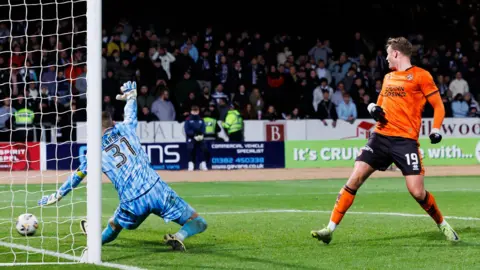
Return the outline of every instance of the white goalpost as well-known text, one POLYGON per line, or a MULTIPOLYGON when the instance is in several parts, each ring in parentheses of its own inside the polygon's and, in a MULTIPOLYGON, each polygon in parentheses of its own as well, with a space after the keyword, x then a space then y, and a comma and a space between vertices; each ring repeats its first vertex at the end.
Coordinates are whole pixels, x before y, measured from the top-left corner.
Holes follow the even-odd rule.
POLYGON ((122 269, 134 269, 123 265, 102 262, 101 242, 102 222, 101 120, 102 98, 102 0, 2 0, 0 4, 0 266, 89 263, 122 269), (79 159, 88 159, 88 175, 86 181, 55 205, 42 207, 37 204, 41 197, 55 192, 77 168, 79 159), (33 236, 21 236, 16 230, 16 222, 18 215, 29 213, 37 216, 39 228, 33 236), (87 129, 87 156, 80 156, 74 146, 76 141, 76 129, 87 129), (84 218, 88 219, 87 237, 81 232, 79 221, 84 218), (86 120, 86 124, 81 126, 75 124, 86 120))
POLYGON ((87 228, 87 244, 86 261, 90 263, 101 263, 101 217, 102 209, 101 192, 102 188, 101 183, 102 176, 101 163, 102 158, 101 153, 102 146, 101 142, 102 134, 101 118, 102 104, 102 59, 101 53, 102 51, 102 0, 87 0, 87 63, 88 67, 87 78, 87 86, 88 84, 87 97, 88 102, 87 109, 87 148, 94 151, 87 151, 88 169, 87 194, 87 218, 89 226, 87 228))

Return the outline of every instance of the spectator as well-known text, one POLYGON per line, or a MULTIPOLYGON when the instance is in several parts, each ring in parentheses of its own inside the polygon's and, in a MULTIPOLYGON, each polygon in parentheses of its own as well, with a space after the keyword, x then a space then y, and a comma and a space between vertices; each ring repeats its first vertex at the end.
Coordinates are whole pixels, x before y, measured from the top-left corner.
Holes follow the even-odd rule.
POLYGON ((454 100, 451 105, 453 116, 454 117, 458 118, 462 118, 466 117, 469 110, 469 109, 468 105, 463 98, 462 94, 458 93, 455 97, 454 100))
POLYGON ((57 78, 56 66, 52 65, 48 67, 48 70, 44 71, 41 78, 42 87, 47 87, 49 95, 51 96, 55 95, 56 87, 56 76, 57 78))
MULTIPOLYGON (((103 99, 102 107, 102 111, 107 111, 111 114, 110 115, 114 116, 116 115, 116 111, 115 107, 112 103, 110 96, 104 96, 103 99)), ((115 120, 118 117, 114 117, 115 120)))
POLYGON ((315 60, 315 62, 321 61, 326 62, 329 58, 329 54, 333 53, 332 49, 329 48, 329 42, 330 41, 326 40, 323 42, 317 39, 317 43, 316 46, 311 49, 310 50, 308 54, 315 60))
POLYGON ((262 119, 262 113, 264 106, 264 102, 259 90, 259 88, 254 88, 251 94, 249 99, 254 111, 255 111, 257 115, 257 119, 262 119))
POLYGON ((194 44, 193 45, 191 39, 188 39, 184 45, 180 48, 181 51, 185 51, 183 50, 186 49, 188 50, 188 53, 195 63, 199 60, 198 59, 199 55, 198 50, 194 44))
POLYGON ((445 113, 445 117, 449 118, 453 116, 452 107, 450 99, 447 95, 443 95, 442 97, 443 105, 444 103, 445 113))
POLYGON ((336 122, 338 119, 338 117, 335 104, 330 100, 330 93, 327 89, 322 92, 323 93, 323 97, 322 101, 318 104, 318 106, 316 110, 317 114, 316 114, 318 119, 322 120, 325 126, 327 123, 324 119, 329 119, 333 120, 333 124, 334 128, 336 126, 336 122))
POLYGON ((275 108, 273 105, 269 105, 271 106, 268 106, 267 112, 263 115, 263 119, 266 120, 270 121, 274 121, 279 119, 279 117, 275 108))
POLYGON ((122 61, 122 65, 116 70, 115 74, 118 81, 120 85, 121 85, 126 82, 133 79, 134 75, 135 75, 135 71, 130 64, 130 61, 127 59, 123 59, 122 61))
POLYGON ((161 64, 167 75, 169 80, 171 79, 171 63, 175 62, 176 60, 175 56, 173 55, 164 48, 163 47, 159 47, 156 54, 154 54, 154 56, 152 60, 155 60, 160 59, 161 63, 161 64))
POLYGON ((197 76, 198 82, 201 88, 208 87, 210 90, 212 87, 212 83, 214 72, 214 67, 212 61, 212 59, 210 58, 208 49, 202 49, 200 58, 199 59, 196 64, 196 68, 195 71, 197 76))
POLYGON ((301 116, 300 109, 297 107, 296 107, 292 110, 291 114, 288 115, 287 119, 292 120, 298 120, 303 119, 302 114, 301 116))
POLYGON ((348 93, 344 93, 343 96, 343 101, 338 105, 337 110, 338 118, 346 121, 350 123, 353 123, 357 118, 357 109, 355 104, 351 101, 351 97, 348 93))
POLYGON ((338 107, 338 106, 343 100, 343 96, 346 92, 345 90, 345 86, 343 82, 339 82, 337 85, 336 89, 331 98, 332 102, 338 107))
POLYGON ((175 96, 176 100, 180 106, 187 100, 189 93, 196 93, 194 94, 200 93, 200 89, 198 84, 195 80, 191 78, 191 76, 190 72, 185 72, 183 76, 183 80, 182 80, 176 85, 175 90, 175 96))
POLYGON ((86 98, 87 86, 87 82, 86 77, 87 71, 87 67, 85 64, 83 67, 83 72, 76 78, 75 83, 76 92, 79 96, 79 98, 85 101, 87 97, 86 98))
POLYGON ((319 79, 325 78, 327 80, 327 84, 330 85, 332 82, 332 77, 330 72, 325 66, 325 61, 323 60, 319 60, 318 63, 318 67, 316 68, 316 72, 319 79))
POLYGON ((257 114, 250 103, 247 103, 244 108, 244 109, 241 114, 243 119, 246 120, 258 120, 257 114))
MULTIPOLYGON (((338 61, 333 62, 332 69, 331 67, 332 75, 333 79, 334 77, 334 82, 337 83, 343 80, 345 80, 344 79, 348 72, 352 78, 356 71, 350 69, 351 65, 351 63, 347 58, 347 57, 346 53, 342 53, 340 56, 338 61)), ((351 83, 353 83, 353 79, 351 82, 345 83, 346 90, 350 90, 351 83)))
POLYGON ((469 92, 465 93, 463 97, 465 102, 466 102, 469 108, 475 108, 477 112, 478 111, 480 110, 479 104, 472 96, 469 92))
POLYGON ((169 91, 167 90, 162 90, 160 95, 157 99, 157 100, 153 102, 151 112, 157 117, 159 121, 175 121, 176 117, 176 113, 174 107, 172 103, 169 99, 169 91))
POLYGON ((360 98, 358 105, 357 110, 358 108, 358 118, 361 119, 368 119, 372 118, 368 110, 368 106, 371 102, 370 96, 366 93, 360 98))
POLYGON ((147 106, 143 107, 139 110, 138 115, 138 121, 143 121, 147 122, 158 121, 158 118, 152 113, 150 111, 149 107, 145 107, 147 106))
MULTIPOLYGON (((242 84, 238 86, 238 92, 234 94, 232 101, 233 102, 238 104, 240 108, 245 108, 246 104, 249 103, 249 98, 246 92, 246 89, 244 85, 242 84)), ((244 118, 245 120, 245 117, 244 118)))
POLYGON ((154 96, 150 94, 148 87, 146 85, 142 85, 140 89, 140 92, 137 98, 137 103, 140 109, 141 108, 145 108, 143 107, 151 108, 153 103, 155 100, 154 96))
POLYGON ((12 100, 8 97, 2 100, 2 107, 0 107, 0 141, 10 141, 10 137, 12 126, 13 123, 14 125, 14 119, 13 115, 18 111, 15 108, 10 105, 12 100))
POLYGON ((218 120, 223 121, 224 121, 229 110, 229 107, 227 103, 227 99, 225 98, 219 98, 217 104, 216 111, 218 111, 218 120))
POLYGON ((198 108, 198 100, 196 97, 196 96, 195 92, 190 92, 186 101, 183 103, 182 104, 181 111, 182 109, 182 115, 186 118, 189 116, 192 109, 192 106, 197 106, 198 108))
POLYGON ((456 78, 451 82, 449 86, 449 90, 452 92, 452 96, 456 97, 458 93, 462 95, 462 97, 465 93, 469 92, 469 87, 467 82, 464 78, 463 80, 462 73, 460 72, 456 72, 456 78))
POLYGON ((123 51, 125 46, 124 42, 122 42, 120 33, 115 33, 110 41, 107 46, 107 56, 111 56, 114 51, 123 51))

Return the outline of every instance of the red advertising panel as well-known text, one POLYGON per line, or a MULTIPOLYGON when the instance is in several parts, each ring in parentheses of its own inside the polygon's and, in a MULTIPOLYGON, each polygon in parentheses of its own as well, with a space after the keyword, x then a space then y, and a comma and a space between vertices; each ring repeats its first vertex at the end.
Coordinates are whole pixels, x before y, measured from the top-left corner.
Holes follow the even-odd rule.
POLYGON ((0 143, 0 171, 11 171, 9 170, 17 171, 40 170, 40 143, 36 142, 20 143, 14 142, 16 143, 0 143))

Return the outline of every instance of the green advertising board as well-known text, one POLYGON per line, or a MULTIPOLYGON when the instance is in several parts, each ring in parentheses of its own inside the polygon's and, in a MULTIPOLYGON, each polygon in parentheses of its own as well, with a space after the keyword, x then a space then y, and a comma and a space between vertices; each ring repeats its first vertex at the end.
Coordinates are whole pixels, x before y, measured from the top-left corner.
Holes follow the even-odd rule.
MULTIPOLYGON (((336 140, 314 141, 285 141, 286 168, 307 168, 330 167, 353 167, 355 159, 359 153, 361 148, 367 143, 367 139, 352 139, 350 140, 336 140)), ((434 145, 430 143, 429 139, 420 139, 420 150, 422 154, 424 165, 471 165, 480 164, 480 139, 476 138, 444 138, 440 143, 434 145)))

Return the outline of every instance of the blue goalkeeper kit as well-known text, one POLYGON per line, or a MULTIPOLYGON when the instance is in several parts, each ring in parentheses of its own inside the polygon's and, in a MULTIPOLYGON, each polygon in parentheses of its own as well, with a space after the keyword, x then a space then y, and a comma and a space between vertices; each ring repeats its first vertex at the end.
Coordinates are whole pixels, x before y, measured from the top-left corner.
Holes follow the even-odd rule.
MULTIPOLYGON (((123 122, 117 124, 105 131, 102 140, 102 170, 110 179, 118 193, 120 204, 115 213, 114 219, 125 229, 135 229, 151 213, 158 215, 168 222, 183 218, 194 213, 193 209, 164 182, 150 165, 149 157, 143 149, 136 133, 137 121, 137 104, 135 99, 129 99, 125 105, 123 122)), ((59 189, 60 195, 64 196, 79 184, 87 174, 87 162, 83 161, 79 167, 59 189)))

